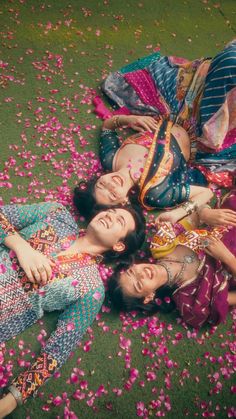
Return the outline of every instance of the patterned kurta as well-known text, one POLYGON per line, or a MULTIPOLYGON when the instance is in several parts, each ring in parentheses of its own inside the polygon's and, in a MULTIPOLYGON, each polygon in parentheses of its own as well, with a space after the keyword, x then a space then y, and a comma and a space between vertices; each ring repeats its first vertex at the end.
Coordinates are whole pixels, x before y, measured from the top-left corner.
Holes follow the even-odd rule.
POLYGON ((24 402, 29 396, 34 395, 40 386, 66 361, 75 345, 79 342, 98 312, 104 299, 104 289, 95 258, 87 254, 72 254, 64 256, 56 255, 71 246, 78 235, 78 227, 74 219, 64 206, 56 203, 42 203, 31 205, 9 205, 1 208, 0 220, 0 343, 13 337, 33 324, 47 312, 57 310, 61 310, 56 329, 51 335, 41 353, 29 370, 22 373, 13 382, 9 389, 13 395, 24 402), (14 253, 2 244, 4 239, 17 231, 31 246, 56 262, 51 280, 44 286, 30 283, 20 266, 14 253))

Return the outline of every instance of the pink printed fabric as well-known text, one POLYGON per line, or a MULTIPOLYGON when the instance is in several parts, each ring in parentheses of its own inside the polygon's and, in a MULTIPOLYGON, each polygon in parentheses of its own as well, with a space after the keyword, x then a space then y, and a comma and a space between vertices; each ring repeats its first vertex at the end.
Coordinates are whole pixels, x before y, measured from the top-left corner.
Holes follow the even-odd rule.
POLYGON ((94 112, 102 119, 108 119, 114 115, 129 115, 132 113, 125 107, 120 107, 118 110, 114 111, 109 110, 105 105, 103 101, 100 96, 97 95, 93 100, 94 108, 94 112))
POLYGON ((235 144, 236 140, 236 88, 233 88, 226 96, 225 101, 218 111, 204 124, 203 129, 203 133, 202 137, 198 138, 198 141, 208 148, 213 150, 218 151, 225 149, 235 144))
POLYGON ((124 77, 128 83, 132 86, 140 98, 145 104, 156 107, 159 111, 161 115, 166 115, 166 116, 170 114, 170 110, 166 102, 157 89, 153 80, 151 76, 147 70, 138 70, 125 74, 124 77))
MULTIPOLYGON (((236 289, 236 280, 232 278, 227 278, 227 273, 222 265, 207 255, 203 269, 196 280, 191 284, 178 288, 173 296, 174 300, 183 320, 188 324, 197 329, 201 327, 204 323, 218 324, 225 321, 228 311, 228 307, 227 298, 229 289, 236 289)), ((236 235, 236 228, 232 234, 236 235)))
POLYGON ((174 56, 169 56, 168 58, 170 63, 174 65, 179 65, 181 66, 192 62, 187 59, 182 57, 174 56))

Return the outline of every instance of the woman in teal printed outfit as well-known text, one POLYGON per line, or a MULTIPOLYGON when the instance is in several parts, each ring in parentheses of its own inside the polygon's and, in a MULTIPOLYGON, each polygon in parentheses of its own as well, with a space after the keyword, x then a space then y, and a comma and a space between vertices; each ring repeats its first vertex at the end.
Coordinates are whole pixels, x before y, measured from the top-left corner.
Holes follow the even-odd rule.
POLYGON ((1 208, 0 217, 0 341, 1 349, 4 350, 5 342, 32 325, 43 316, 45 312, 57 310, 61 311, 56 329, 50 336, 42 350, 40 355, 29 369, 23 372, 13 381, 8 389, 9 393, 0 401, 0 417, 7 415, 19 404, 26 401, 30 396, 35 395, 37 391, 54 372, 64 364, 72 350, 82 337, 93 321, 101 306, 104 298, 104 288, 98 269, 98 255, 105 253, 109 250, 109 256, 116 256, 128 254, 137 250, 142 244, 144 237, 143 216, 132 209, 117 208, 98 213, 92 220, 83 235, 79 235, 78 225, 67 209, 58 203, 42 203, 31 205, 8 205, 1 208))
MULTIPOLYGON (((179 125, 186 129, 191 140, 196 140, 194 148, 194 172, 192 176, 196 176, 196 167, 205 176, 205 180, 228 188, 233 185, 235 173, 236 147, 236 39, 230 43, 213 59, 200 59, 192 61, 172 56, 161 56, 158 52, 137 61, 108 76, 103 85, 103 91, 119 108, 113 115, 148 115, 154 117, 170 118, 174 123, 179 125)), ((105 109, 100 99, 96 97, 95 102, 98 114, 104 118, 112 117, 112 113, 105 109)), ((136 118, 136 124, 143 128, 143 122, 136 118)), ((148 128, 153 129, 149 122, 148 128)))

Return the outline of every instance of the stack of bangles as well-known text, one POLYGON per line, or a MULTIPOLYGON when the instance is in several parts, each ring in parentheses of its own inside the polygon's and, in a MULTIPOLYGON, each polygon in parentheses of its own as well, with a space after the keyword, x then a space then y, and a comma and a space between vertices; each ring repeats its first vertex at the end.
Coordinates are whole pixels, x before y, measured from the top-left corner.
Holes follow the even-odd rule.
POLYGON ((114 126, 115 129, 121 127, 120 120, 120 115, 116 115, 118 116, 115 116, 113 120, 114 126))
POLYGON ((181 205, 181 209, 182 207, 185 211, 187 215, 189 215, 196 211, 199 217, 199 221, 202 222, 201 219, 200 214, 201 216, 201 211, 205 208, 211 208, 208 204, 204 204, 199 206, 198 205, 197 203, 190 200, 181 205))
POLYGON ((181 205, 181 206, 185 211, 187 215, 189 215, 198 210, 198 206, 197 203, 194 202, 190 200, 186 202, 181 205))

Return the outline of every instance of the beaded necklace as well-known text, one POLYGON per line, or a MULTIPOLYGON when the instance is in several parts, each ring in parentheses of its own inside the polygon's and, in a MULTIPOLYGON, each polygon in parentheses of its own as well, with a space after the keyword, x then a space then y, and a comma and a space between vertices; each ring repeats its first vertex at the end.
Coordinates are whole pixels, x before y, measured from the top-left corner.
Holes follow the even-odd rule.
POLYGON ((159 261, 158 264, 159 265, 163 266, 167 273, 168 278, 167 283, 167 285, 171 287, 172 286, 178 282, 178 280, 182 280, 183 274, 185 270, 187 265, 192 263, 197 259, 198 259, 196 255, 185 255, 182 262, 174 259, 168 259, 159 261), (182 265, 180 270, 178 274, 175 276, 174 276, 169 267, 167 263, 168 262, 177 263, 182 265))

